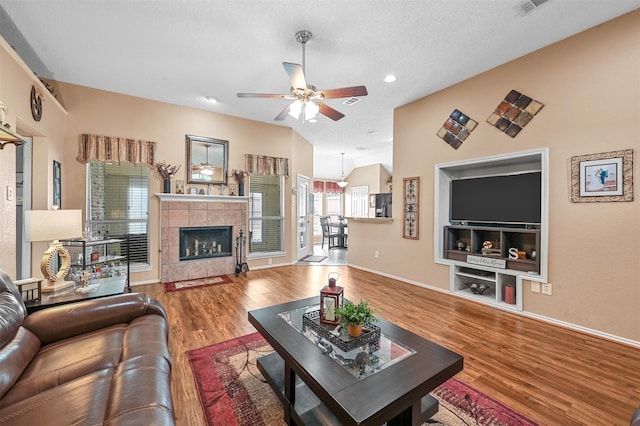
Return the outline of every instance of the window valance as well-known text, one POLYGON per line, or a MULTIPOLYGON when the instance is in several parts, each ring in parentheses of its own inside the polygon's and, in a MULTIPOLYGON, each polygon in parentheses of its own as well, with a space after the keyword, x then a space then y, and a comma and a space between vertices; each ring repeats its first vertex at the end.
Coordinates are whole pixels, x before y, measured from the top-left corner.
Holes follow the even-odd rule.
POLYGON ((325 182, 323 181, 313 181, 313 192, 316 193, 320 193, 324 192, 325 186, 325 182))
POLYGON ((325 191, 328 193, 336 194, 340 194, 344 193, 344 189, 339 186, 337 182, 325 182, 325 191))
POLYGON ((245 154, 245 168, 248 174, 272 175, 289 177, 288 158, 282 158, 249 154, 245 154))
POLYGON ((80 138, 77 159, 81 163, 87 163, 93 161, 104 163, 138 165, 143 164, 151 167, 155 167, 155 157, 156 143, 151 141, 145 141, 126 138, 86 134, 82 134, 80 138))

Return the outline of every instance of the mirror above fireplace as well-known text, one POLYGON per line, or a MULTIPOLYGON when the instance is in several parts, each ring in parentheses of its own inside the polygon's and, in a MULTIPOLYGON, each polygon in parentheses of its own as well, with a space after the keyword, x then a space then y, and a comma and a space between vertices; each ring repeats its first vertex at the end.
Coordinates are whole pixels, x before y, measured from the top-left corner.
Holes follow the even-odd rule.
POLYGON ((224 140, 206 137, 190 135, 186 135, 186 147, 188 163, 187 178, 187 182, 191 184, 227 184, 228 164, 228 141, 224 140))

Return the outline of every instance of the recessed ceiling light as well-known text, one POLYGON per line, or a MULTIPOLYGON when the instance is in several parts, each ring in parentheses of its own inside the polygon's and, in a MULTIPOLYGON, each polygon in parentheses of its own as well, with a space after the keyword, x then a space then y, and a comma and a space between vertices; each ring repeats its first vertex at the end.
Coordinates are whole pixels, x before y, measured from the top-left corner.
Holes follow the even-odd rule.
POLYGON ((396 77, 395 75, 389 74, 391 75, 387 75, 384 79, 384 82, 389 83, 395 82, 397 78, 396 77))
POLYGON ((213 96, 206 96, 205 98, 208 102, 213 103, 218 103, 219 101, 217 97, 213 96))
POLYGON ((317 123, 317 119, 314 118, 306 121, 310 122, 308 123, 317 123))

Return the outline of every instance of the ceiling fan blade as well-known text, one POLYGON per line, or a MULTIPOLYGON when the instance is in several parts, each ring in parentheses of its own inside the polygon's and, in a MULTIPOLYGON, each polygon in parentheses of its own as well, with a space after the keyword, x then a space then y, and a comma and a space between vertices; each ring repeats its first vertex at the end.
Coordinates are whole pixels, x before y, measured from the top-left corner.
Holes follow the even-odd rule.
POLYGON ((287 94, 270 94, 248 93, 237 93, 237 97, 242 98, 270 98, 283 99, 291 95, 287 94))
POLYGON ((323 90, 319 92, 324 99, 341 98, 357 96, 367 96, 368 94, 367 90, 365 86, 361 85, 362 86, 355 86, 342 88, 323 90))
POLYGON ((342 113, 325 104, 320 102, 316 102, 319 108, 319 112, 324 115, 335 121, 342 119, 345 115, 342 113))
POLYGON ((301 65, 287 62, 283 62, 283 65, 290 79, 291 85, 294 89, 301 89, 306 90, 308 86, 307 85, 302 67, 301 65))
POLYGON ((277 116, 276 116, 274 120, 279 121, 280 121, 284 120, 287 116, 290 110, 290 106, 288 106, 277 116))

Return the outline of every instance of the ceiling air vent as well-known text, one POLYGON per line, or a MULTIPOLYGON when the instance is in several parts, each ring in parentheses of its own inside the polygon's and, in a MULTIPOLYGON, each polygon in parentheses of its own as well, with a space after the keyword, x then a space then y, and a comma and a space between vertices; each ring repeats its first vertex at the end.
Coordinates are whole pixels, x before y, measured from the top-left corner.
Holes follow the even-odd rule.
POLYGON ((549 0, 526 0, 518 5, 517 8, 518 12, 523 15, 530 13, 536 8, 549 0))
POLYGON ((361 99, 356 97, 350 97, 341 103, 347 106, 352 106, 357 103, 361 101, 361 99))

